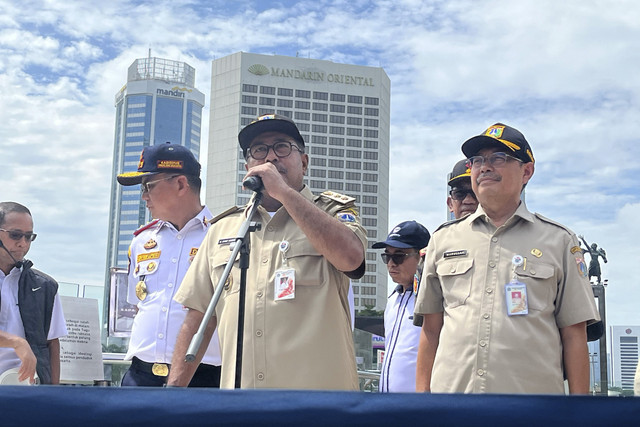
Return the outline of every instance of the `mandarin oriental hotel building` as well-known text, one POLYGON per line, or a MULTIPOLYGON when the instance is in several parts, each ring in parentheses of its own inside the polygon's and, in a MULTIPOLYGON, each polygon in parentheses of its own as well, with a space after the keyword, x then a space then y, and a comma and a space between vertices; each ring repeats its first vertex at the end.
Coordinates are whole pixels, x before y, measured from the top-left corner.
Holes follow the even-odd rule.
POLYGON ((305 182, 316 195, 328 190, 354 197, 369 240, 366 256, 367 268, 364 278, 353 282, 355 308, 360 310, 369 305, 383 311, 387 298, 387 271, 379 256, 379 250, 372 250, 371 245, 376 241, 385 239, 388 231, 390 81, 383 68, 332 63, 332 61, 239 52, 213 61, 212 66, 211 105, 206 187, 206 203, 214 214, 234 205, 244 205, 250 200, 251 192, 242 189, 242 179, 246 173, 244 160, 237 138, 239 131, 259 115, 273 113, 293 118, 303 136, 310 163, 305 182))

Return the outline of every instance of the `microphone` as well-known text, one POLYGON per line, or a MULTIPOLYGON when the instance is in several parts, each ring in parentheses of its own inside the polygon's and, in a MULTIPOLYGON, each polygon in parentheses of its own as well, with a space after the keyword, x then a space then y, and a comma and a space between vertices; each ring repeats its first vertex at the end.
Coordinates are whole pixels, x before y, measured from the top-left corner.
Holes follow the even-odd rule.
POLYGON ((264 188, 263 185, 262 179, 258 176, 250 176, 243 181, 242 185, 246 188, 255 192, 259 192, 264 188))
POLYGON ((14 265, 15 267, 19 269, 23 266, 24 262, 22 261, 17 261, 10 252, 4 245, 1 239, 0 242, 0 247, 4 249, 15 264, 14 265))

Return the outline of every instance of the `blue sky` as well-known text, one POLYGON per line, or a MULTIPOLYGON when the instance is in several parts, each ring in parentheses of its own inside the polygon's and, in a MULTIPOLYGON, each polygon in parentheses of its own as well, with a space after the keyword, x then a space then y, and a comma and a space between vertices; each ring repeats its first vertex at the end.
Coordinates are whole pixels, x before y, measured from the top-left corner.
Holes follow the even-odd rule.
POLYGON ((211 60, 238 51, 296 56, 383 67, 391 79, 391 130, 390 227, 406 219, 416 219, 433 231, 446 217, 444 177, 461 155, 460 144, 495 122, 504 122, 521 130, 529 140, 537 160, 535 174, 527 189, 527 207, 566 225, 606 249, 610 262, 602 266, 604 277, 609 279, 607 316, 611 325, 640 325, 640 285, 635 268, 640 264, 640 226, 636 220, 640 206, 640 179, 636 173, 640 130, 640 3, 629 1, 523 0, 519 1, 447 0, 342 1, 338 0, 264 2, 240 1, 104 2, 0 1, 0 150, 4 164, 0 172, 0 199, 18 201, 32 208, 38 237, 29 255, 38 267, 62 281, 100 285, 104 280, 109 192, 111 184, 115 95, 126 81, 127 66, 151 50, 153 56, 185 61, 196 68, 197 88, 207 96, 203 127, 206 143, 211 60))

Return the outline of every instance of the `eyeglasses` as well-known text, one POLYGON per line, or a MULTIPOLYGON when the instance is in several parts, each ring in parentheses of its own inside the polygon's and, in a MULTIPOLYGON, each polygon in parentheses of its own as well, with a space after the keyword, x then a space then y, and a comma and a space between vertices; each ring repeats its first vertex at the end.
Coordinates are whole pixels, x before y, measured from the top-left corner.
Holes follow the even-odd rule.
POLYGON ((391 259, 395 264, 399 265, 403 263, 406 259, 408 256, 419 254, 419 252, 413 252, 409 253, 396 253, 392 254, 384 253, 381 254, 381 258, 386 265, 391 259))
POLYGON ((24 233, 20 231, 15 230, 11 230, 1 229, 0 227, 0 231, 3 231, 8 233, 9 237, 13 240, 18 241, 22 239, 23 238, 25 238, 27 242, 32 242, 36 239, 37 235, 37 234, 31 232, 27 233, 24 233))
POLYGON ((488 163, 492 167, 500 168, 504 166, 508 159, 512 159, 517 161, 523 164, 523 161, 506 153, 502 152, 496 152, 487 157, 483 156, 473 156, 469 158, 466 163, 466 167, 473 169, 478 169, 482 167, 484 163, 488 163))
POLYGON ((453 200, 459 201, 463 201, 467 196, 467 195, 471 195, 473 198, 477 200, 477 198, 473 190, 469 189, 456 189, 450 191, 450 195, 453 200))
POLYGON ((171 176, 156 180, 147 182, 145 183, 141 183, 141 192, 144 193, 149 193, 157 183, 163 181, 172 179, 181 175, 174 175, 172 176, 171 176))
POLYGON ((300 152, 304 152, 297 145, 288 141, 279 141, 274 144, 270 146, 265 144, 256 144, 250 147, 248 151, 250 156, 256 160, 263 160, 268 156, 269 150, 273 150, 273 151, 278 158, 284 158, 289 156, 294 148, 300 152))

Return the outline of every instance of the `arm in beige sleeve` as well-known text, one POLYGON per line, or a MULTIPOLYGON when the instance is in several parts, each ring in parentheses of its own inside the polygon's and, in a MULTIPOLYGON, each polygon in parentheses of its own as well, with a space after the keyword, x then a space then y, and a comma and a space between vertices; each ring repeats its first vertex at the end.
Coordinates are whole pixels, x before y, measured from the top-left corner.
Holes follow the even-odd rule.
POLYGON ((561 338, 563 346, 563 359, 566 375, 569 385, 569 390, 570 394, 587 394, 589 390, 589 361, 586 330, 586 322, 581 322, 576 324, 566 327, 560 329, 561 338))
POLYGON ((217 322, 215 316, 208 322, 203 339, 200 346, 195 360, 188 363, 185 359, 191 340, 197 331, 205 314, 192 308, 188 312, 178 335, 174 349, 169 377, 167 383, 168 386, 177 386, 184 387, 188 386, 206 351, 216 326, 217 322))
POLYGON ((424 318, 420 336, 416 368, 416 392, 431 392, 430 386, 433 367, 436 353, 439 343, 439 338, 443 323, 443 312, 427 314, 422 315, 424 318))

